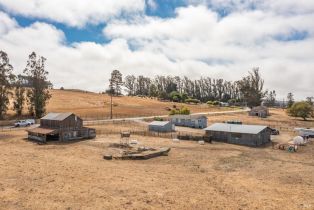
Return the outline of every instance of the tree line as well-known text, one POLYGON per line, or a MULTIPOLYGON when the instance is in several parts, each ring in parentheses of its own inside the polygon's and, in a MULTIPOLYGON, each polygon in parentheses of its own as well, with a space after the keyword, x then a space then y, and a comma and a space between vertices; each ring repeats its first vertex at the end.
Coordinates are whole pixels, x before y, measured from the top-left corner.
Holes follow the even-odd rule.
POLYGON ((45 108, 47 103, 51 96, 48 89, 51 83, 47 81, 48 72, 45 70, 45 66, 46 58, 39 56, 33 51, 29 56, 25 68, 23 71, 23 75, 15 75, 13 66, 11 64, 7 53, 3 51, 0 51, 0 119, 4 119, 9 107, 11 97, 13 100, 13 109, 16 113, 17 116, 21 116, 26 103, 29 115, 38 118, 42 117, 45 113, 45 108), (25 77, 28 83, 28 88, 25 87, 25 77))
MULTIPOLYGON (((248 73, 250 74, 238 81, 229 81, 222 79, 216 79, 208 77, 203 77, 193 80, 185 76, 184 77, 176 76, 166 76, 158 75, 152 78, 151 77, 127 75, 122 82, 122 75, 118 70, 114 70, 111 75, 109 90, 106 91, 115 95, 121 94, 122 86, 125 87, 127 95, 132 96, 139 96, 156 97, 163 100, 170 100, 176 102, 198 103, 203 102, 211 103, 215 101, 222 102, 227 102, 231 104, 246 104, 249 106, 256 106, 261 104, 262 100, 268 93, 268 91, 264 91, 264 81, 261 76, 258 68, 254 68, 248 73)), ((276 91, 271 91, 272 95, 276 91)))

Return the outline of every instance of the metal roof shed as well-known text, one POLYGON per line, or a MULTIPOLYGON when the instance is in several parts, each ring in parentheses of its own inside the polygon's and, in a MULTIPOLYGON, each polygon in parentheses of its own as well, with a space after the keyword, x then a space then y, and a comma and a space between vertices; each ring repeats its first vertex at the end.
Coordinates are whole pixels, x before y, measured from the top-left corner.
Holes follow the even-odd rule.
POLYGON ((175 130, 175 128, 173 124, 169 121, 154 121, 150 123, 148 127, 149 129, 149 131, 160 132, 171 132, 175 130))
POLYGON ((270 142, 270 137, 271 133, 269 128, 267 126, 253 125, 244 125, 234 124, 220 123, 216 123, 204 129, 206 131, 206 135, 211 137, 212 140, 236 144, 251 146, 259 146, 267 143, 270 142))

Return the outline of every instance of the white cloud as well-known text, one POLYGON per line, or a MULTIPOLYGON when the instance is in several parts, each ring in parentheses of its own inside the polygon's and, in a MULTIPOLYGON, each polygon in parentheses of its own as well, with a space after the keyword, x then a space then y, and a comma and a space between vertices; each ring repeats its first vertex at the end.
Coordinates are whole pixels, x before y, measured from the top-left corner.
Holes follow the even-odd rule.
POLYGON ((152 10, 156 10, 158 7, 158 5, 155 0, 147 0, 147 6, 152 10))
POLYGON ((119 16, 124 13, 134 13, 143 11, 145 7, 145 0, 95 0, 89 1, 85 0, 81 1, 75 0, 31 0, 0 0, 0 4, 5 10, 14 14, 22 15, 27 17, 31 17, 47 19, 53 21, 63 23, 68 25, 73 26, 81 27, 88 23, 96 24, 98 23, 102 23, 112 18, 119 16))
POLYGON ((6 14, 0 11, 0 35, 7 33, 8 31, 17 26, 17 25, 16 21, 12 19, 6 14))
POLYGON ((231 11, 242 10, 255 9, 267 11, 272 11, 278 13, 290 15, 293 14, 305 13, 309 13, 314 12, 314 1, 310 0, 184 0, 188 3, 192 4, 197 5, 201 4, 210 6, 211 8, 216 9, 222 10, 223 9, 227 12, 231 11))
POLYGON ((124 74, 143 74, 149 76, 160 74, 184 75, 194 78, 205 76, 230 80, 236 80, 247 74, 252 67, 259 66, 265 79, 267 88, 276 90, 281 98, 291 91, 300 98, 313 95, 312 80, 314 76, 314 47, 314 13, 305 13, 286 15, 272 11, 256 10, 257 11, 243 10, 236 11, 222 19, 215 11, 203 6, 192 6, 184 8, 177 9, 175 17, 164 19, 156 17, 148 17, 143 14, 135 15, 130 19, 111 19, 102 33, 113 41, 103 44, 89 42, 83 42, 67 45, 64 33, 53 25, 40 22, 35 23, 27 27, 21 27, 5 13, 0 13, 0 47, 8 53, 17 72, 21 73, 25 67, 28 54, 33 50, 47 58, 47 69, 50 73, 49 77, 57 87, 80 88, 95 91, 104 90, 112 69, 119 69, 124 74), (278 37, 289 37, 298 32, 305 33, 306 39, 286 42, 278 40, 278 37))
POLYGON ((181 63, 180 67, 188 71, 177 70, 177 72, 187 72, 189 76, 200 75, 220 76, 227 79, 239 79, 251 68, 255 66, 261 67, 262 73, 265 78, 267 88, 277 89, 282 96, 291 91, 296 91, 299 96, 314 95, 309 78, 314 77, 314 59, 314 21, 314 14, 303 14, 286 16, 269 11, 239 11, 222 18, 215 12, 203 6, 181 8, 176 11, 176 17, 167 19, 147 17, 138 17, 131 20, 112 21, 104 30, 104 35, 113 39, 121 38, 126 40, 140 50, 165 54, 170 60, 181 63), (294 36, 297 33, 305 33, 308 37, 304 40, 286 42, 279 39, 294 36), (295 78, 297 74, 300 82, 296 87, 291 87, 291 78, 295 78), (188 65, 186 61, 198 62, 194 66, 188 65), (278 81, 279 76, 285 78, 278 81))

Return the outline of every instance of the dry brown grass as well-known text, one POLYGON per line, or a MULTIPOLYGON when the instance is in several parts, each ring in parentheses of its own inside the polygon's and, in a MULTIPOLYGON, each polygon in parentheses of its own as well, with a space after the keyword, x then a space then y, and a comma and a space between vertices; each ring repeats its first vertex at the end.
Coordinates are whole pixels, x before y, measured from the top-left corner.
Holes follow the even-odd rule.
MULTIPOLYGON (((79 91, 57 90, 51 90, 52 97, 49 102, 47 108, 47 112, 72 112, 85 118, 108 118, 110 111, 110 97, 106 95, 88 92, 79 91)), ((122 97, 114 97, 113 100, 114 107, 113 108, 114 118, 126 117, 145 116, 165 115, 170 113, 166 109, 166 107, 172 108, 175 103, 179 107, 184 106, 188 107, 192 113, 225 110, 232 109, 230 108, 210 107, 206 104, 200 105, 191 105, 169 102, 162 102, 155 99, 136 97, 120 96, 122 97)), ((8 112, 11 116, 14 114, 12 110, 8 112)))
MULTIPOLYGON (((130 139, 137 139, 142 145, 166 147, 172 147, 168 157, 163 157, 142 161, 106 161, 102 157, 108 150, 109 143, 120 142, 119 134, 113 135, 99 135, 96 139, 69 143, 50 143, 46 145, 41 145, 25 140, 26 132, 20 131, 0 132, 0 209, 97 209, 251 209, 314 209, 313 195, 314 191, 314 146, 313 142, 305 146, 300 147, 297 153, 290 153, 279 150, 274 150, 270 147, 255 148, 219 143, 200 145, 196 142, 182 141, 174 144, 170 139, 138 136, 134 136, 130 139)), ((286 141, 294 135, 291 131, 295 126, 312 126, 311 122, 305 122, 291 118, 282 110, 271 110, 271 116, 266 119, 250 117, 245 114, 232 114, 209 117, 209 124, 229 120, 239 120, 247 124, 263 124, 282 129, 282 138, 286 141)), ((111 131, 145 129, 144 124, 125 122, 121 123, 98 125, 94 127, 104 132, 111 131)), ((95 94, 95 99, 89 107, 93 107, 102 95, 95 94)), ((57 109, 60 102, 50 105, 57 109)), ((81 110, 75 107, 75 103, 71 102, 76 110, 81 110)), ((60 106, 60 111, 65 108, 60 106)), ((81 105, 88 102, 84 101, 81 105)))
POLYGON ((25 132, 21 131, 9 132, 5 138, 1 132, 0 139, 0 209, 100 209, 314 209, 313 195, 314 191, 314 143, 301 147, 298 153, 293 154, 269 148, 251 148, 219 143, 200 145, 195 142, 187 142, 173 143, 168 139, 152 138, 135 136, 131 138, 139 140, 142 145, 157 146, 167 146, 172 148, 168 157, 161 157, 144 161, 108 161, 101 159, 108 149, 109 143, 119 142, 119 135, 100 136, 93 140, 84 141, 65 144, 54 144, 40 145, 24 140, 25 132))

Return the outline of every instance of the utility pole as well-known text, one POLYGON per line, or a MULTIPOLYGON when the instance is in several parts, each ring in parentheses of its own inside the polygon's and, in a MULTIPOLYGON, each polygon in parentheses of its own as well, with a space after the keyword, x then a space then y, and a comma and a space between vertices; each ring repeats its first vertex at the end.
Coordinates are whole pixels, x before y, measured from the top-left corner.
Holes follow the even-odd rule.
POLYGON ((112 97, 112 93, 110 93, 110 101, 111 99, 110 106, 110 119, 113 119, 113 112, 112 107, 113 109, 112 97))
POLYGON ((113 92, 113 88, 112 79, 110 79, 110 119, 113 119, 113 109, 112 111, 113 107, 113 97, 112 96, 113 92))

